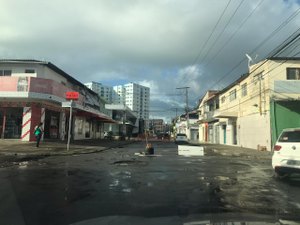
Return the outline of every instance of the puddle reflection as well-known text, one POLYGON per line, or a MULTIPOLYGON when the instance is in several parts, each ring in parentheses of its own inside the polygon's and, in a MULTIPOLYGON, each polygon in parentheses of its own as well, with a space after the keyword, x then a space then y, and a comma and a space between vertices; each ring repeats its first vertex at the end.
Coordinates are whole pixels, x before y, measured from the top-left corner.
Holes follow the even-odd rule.
POLYGON ((113 191, 126 193, 130 193, 132 192, 132 188, 129 186, 129 182, 128 182, 132 177, 132 175, 130 171, 116 171, 114 172, 110 172, 112 179, 111 183, 109 185, 109 189, 113 191))

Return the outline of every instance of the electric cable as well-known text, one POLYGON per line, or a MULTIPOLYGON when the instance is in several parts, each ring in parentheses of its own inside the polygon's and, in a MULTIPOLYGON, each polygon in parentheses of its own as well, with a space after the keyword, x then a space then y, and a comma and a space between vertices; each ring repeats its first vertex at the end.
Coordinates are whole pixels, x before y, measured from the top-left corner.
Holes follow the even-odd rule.
POLYGON ((238 10, 244 2, 246 0, 242 0, 237 7, 234 12, 231 16, 229 20, 228 20, 226 24, 218 36, 209 49, 204 56, 202 60, 199 64, 202 64, 205 60, 210 52, 215 46, 218 41, 225 31, 229 25, 229 24, 233 18, 236 14, 238 10))
MULTIPOLYGON (((218 19, 218 20, 209 36, 208 37, 203 45, 202 45, 198 54, 194 60, 192 64, 193 67, 191 68, 195 67, 196 64, 199 59, 200 55, 201 56, 204 49, 207 44, 210 40, 216 29, 225 13, 230 4, 232 0, 229 0, 226 5, 218 19)), ((183 75, 183 77, 179 83, 180 83, 184 82, 185 78, 185 75, 183 75)))
MULTIPOLYGON (((296 17, 300 12, 300 7, 299 7, 284 21, 273 31, 249 54, 253 54, 256 51, 262 46, 269 40, 275 36, 275 34, 279 32, 280 30, 294 19, 296 18, 296 17)), ((212 89, 218 84, 226 77, 229 75, 245 61, 247 59, 243 59, 229 71, 213 84, 208 90, 212 89)), ((300 27, 299 29, 292 34, 292 35, 296 33, 300 30, 300 27)), ((275 49, 272 51, 276 51, 276 47, 275 49)), ((272 52, 268 54, 271 55, 272 52)), ((289 38, 291 36, 290 34, 289 38)), ((284 41, 283 43, 285 43, 284 41)), ((278 50, 277 51, 278 53, 278 50)))

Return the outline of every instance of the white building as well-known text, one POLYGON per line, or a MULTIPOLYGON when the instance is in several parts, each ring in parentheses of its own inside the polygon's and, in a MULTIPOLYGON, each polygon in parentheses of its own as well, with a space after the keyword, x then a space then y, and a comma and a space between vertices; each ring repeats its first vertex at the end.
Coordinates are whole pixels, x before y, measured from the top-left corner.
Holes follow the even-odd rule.
POLYGON ((92 90, 97 93, 105 100, 109 103, 126 105, 128 107, 137 115, 138 119, 142 119, 148 121, 149 119, 149 115, 150 93, 150 88, 134 83, 130 83, 123 85, 119 85, 112 87, 104 86, 103 84, 95 82, 84 83, 85 85, 92 90))
POLYGON ((112 101, 113 88, 108 86, 106 86, 100 83, 96 82, 92 81, 94 82, 85 83, 85 87, 86 85, 87 87, 95 92, 101 97, 108 103, 111 103, 112 101))
POLYGON ((121 104, 125 105, 125 92, 126 94, 125 88, 121 85, 117 85, 119 86, 115 86, 113 87, 112 98, 112 102, 115 104, 121 104))
POLYGON ((139 119, 149 120, 149 113, 150 93, 150 88, 137 84, 133 83, 128 83, 130 84, 126 84, 122 87, 124 87, 123 102, 125 99, 125 105, 129 107, 130 109, 136 113, 139 119))

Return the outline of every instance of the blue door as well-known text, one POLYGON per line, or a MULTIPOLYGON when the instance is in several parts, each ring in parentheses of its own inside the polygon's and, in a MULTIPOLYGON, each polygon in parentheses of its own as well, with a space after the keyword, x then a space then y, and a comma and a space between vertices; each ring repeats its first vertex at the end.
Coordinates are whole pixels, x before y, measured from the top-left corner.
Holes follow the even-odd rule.
POLYGON ((223 139, 224 137, 223 143, 226 144, 226 125, 223 125, 223 139))

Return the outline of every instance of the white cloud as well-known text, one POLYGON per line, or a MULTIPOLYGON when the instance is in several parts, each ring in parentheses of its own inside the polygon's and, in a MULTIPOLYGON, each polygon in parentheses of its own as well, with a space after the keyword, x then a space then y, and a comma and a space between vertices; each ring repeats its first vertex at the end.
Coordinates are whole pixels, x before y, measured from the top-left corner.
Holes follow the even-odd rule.
MULTIPOLYGON (((175 104, 180 106, 185 98, 170 95, 178 94, 176 87, 190 86, 190 98, 192 103, 208 89, 224 86, 243 73, 247 71, 247 62, 242 64, 219 83, 215 84, 241 60, 245 58, 245 53, 250 53, 273 31, 291 15, 299 6, 296 0, 265 0, 255 12, 240 29, 228 44, 222 49, 228 39, 261 0, 244 1, 224 33, 220 37, 220 33, 240 2, 239 0, 232 1, 209 42, 204 46, 228 1, 213 0, 207 1, 191 0, 187 1, 177 0, 154 0, 148 1, 140 0, 112 1, 98 0, 53 0, 49 1, 31 0, 1 0, 0 15, 0 58, 32 58, 49 60, 82 82, 107 80, 124 80, 143 83, 150 85, 153 100, 159 100, 165 103, 162 107, 171 107, 175 104), (219 36, 219 41, 212 45, 219 36)), ((261 59, 299 27, 300 19, 299 15, 292 21, 286 25, 260 48, 255 51, 254 55, 258 54, 261 59)))

